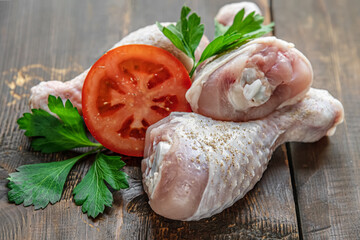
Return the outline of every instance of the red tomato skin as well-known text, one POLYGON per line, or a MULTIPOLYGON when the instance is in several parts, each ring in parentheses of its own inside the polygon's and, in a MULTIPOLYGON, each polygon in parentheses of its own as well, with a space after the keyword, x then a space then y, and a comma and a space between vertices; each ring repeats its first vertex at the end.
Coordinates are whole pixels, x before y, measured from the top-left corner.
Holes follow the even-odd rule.
MULTIPOLYGON (((130 156, 139 157, 143 157, 144 141, 143 137, 148 125, 151 125, 165 117, 173 111, 191 112, 191 109, 185 98, 185 94, 187 90, 191 85, 191 81, 185 68, 179 60, 165 50, 153 46, 145 45, 125 45, 111 50, 103 55, 91 68, 85 80, 82 92, 82 104, 84 121, 90 132, 94 137, 98 141, 105 147, 114 152, 130 156), (112 74, 112 69, 118 70, 113 63, 117 61, 123 57, 121 64, 115 65, 119 68, 126 69, 119 73, 124 75, 123 79, 129 79, 127 69, 134 70, 129 74, 139 71, 140 76, 144 71, 146 76, 146 70, 151 71, 148 75, 155 79, 153 88, 152 81, 148 81, 146 86, 144 79, 136 78, 137 83, 135 89, 140 91, 133 93, 136 97, 129 97, 130 91, 121 98, 121 102, 110 107, 104 104, 99 107, 99 99, 106 98, 113 92, 112 86, 116 81, 111 80, 109 85, 106 78, 115 78, 112 74), (117 118, 107 115, 107 111, 112 113, 111 108, 118 105, 125 105, 118 111, 126 110, 123 117, 117 118), (130 119, 125 113, 130 113, 134 124, 142 120, 134 117, 138 115, 142 118, 143 127, 134 128, 126 127, 126 121, 130 119), (148 100, 152 93, 152 89, 166 95, 153 96, 152 100, 148 100), (166 70, 171 76, 161 84, 162 76, 168 77, 166 70), (160 69, 158 66, 164 66, 164 70, 160 70, 154 74, 151 72, 160 69), (112 130, 117 131, 119 137, 113 134, 112 130), (164 106, 159 107, 157 101, 164 106), (172 101, 176 95, 176 102, 172 101), (98 110, 105 109, 104 113, 98 110), (147 105, 152 105, 148 110, 147 105), (104 120, 109 124, 103 124, 104 120), (169 82, 174 81, 174 85, 169 82), (171 104, 175 105, 173 109, 171 104), (132 136, 141 136, 137 138, 132 136), (160 80, 157 81, 158 75, 160 80), (136 70, 138 66, 140 70, 136 70), (137 63, 144 63, 143 65, 137 63), (146 124, 143 123, 144 119, 146 124)), ((124 86, 132 86, 127 80, 124 86)), ((120 87, 117 92, 125 92, 120 87)))

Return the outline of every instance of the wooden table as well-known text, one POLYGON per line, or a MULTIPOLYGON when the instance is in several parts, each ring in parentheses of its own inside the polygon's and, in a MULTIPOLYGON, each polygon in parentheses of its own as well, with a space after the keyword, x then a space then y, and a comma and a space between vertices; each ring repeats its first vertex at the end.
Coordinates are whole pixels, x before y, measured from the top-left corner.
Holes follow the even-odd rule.
MULTIPOLYGON (((66 159, 76 155, 71 152, 47 155, 31 151, 30 141, 17 126, 16 121, 23 113, 29 111, 28 100, 30 88, 41 81, 56 79, 65 81, 75 76, 91 65, 110 47, 129 32, 158 21, 177 21, 183 1, 140 0, 78 1, 34 0, 2 0, 0 4, 0 123, 0 239, 271 239, 359 239, 360 233, 360 82, 360 0, 311 0, 293 1, 289 0, 257 1, 268 21, 272 20, 276 24, 274 35, 293 43, 311 60, 314 70, 314 87, 327 89, 344 104, 346 116, 344 123, 339 126, 335 135, 312 144, 301 144, 293 143, 281 146, 275 153, 261 181, 245 197, 223 212, 208 219, 196 222, 184 222, 168 220, 153 213, 147 203, 147 198, 142 189, 139 159, 128 160, 126 170, 130 177, 131 189, 114 192, 114 204, 95 220, 87 217, 73 201, 71 192, 74 186, 84 175, 89 167, 89 161, 83 161, 76 165, 69 176, 61 201, 42 210, 34 211, 33 207, 25 207, 9 203, 7 199, 6 177, 20 165, 66 159)), ((201 16, 206 28, 206 35, 213 36, 213 18, 220 6, 231 1, 195 0, 185 2, 201 16)))

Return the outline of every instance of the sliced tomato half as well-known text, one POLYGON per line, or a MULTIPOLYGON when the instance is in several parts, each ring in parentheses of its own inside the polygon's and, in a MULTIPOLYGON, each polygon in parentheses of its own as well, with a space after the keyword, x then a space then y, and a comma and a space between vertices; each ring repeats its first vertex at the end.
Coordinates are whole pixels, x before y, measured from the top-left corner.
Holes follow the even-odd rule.
POLYGON ((82 92, 82 104, 84 120, 91 134, 103 145, 112 151, 130 156, 143 156, 146 129, 154 123, 167 116, 173 111, 189 112, 191 109, 185 98, 185 93, 191 85, 191 81, 185 68, 181 62, 167 51, 157 47, 146 45, 124 45, 107 52, 92 66, 85 80, 82 92))

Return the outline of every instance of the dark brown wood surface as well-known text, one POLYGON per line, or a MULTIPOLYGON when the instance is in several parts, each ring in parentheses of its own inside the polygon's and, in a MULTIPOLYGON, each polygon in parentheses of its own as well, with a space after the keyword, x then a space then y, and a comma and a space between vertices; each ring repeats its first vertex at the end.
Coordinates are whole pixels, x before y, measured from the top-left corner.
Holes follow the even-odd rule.
MULTIPOLYGON (((23 113, 29 111, 28 102, 30 88, 41 81, 56 79, 65 81, 75 76, 90 66, 110 47, 131 31, 158 21, 177 21, 183 1, 139 0, 78 1, 34 0, 0 1, 0 218, 0 239, 269 239, 297 239, 303 237, 307 239, 356 239, 359 234, 360 220, 359 133, 358 117, 359 85, 356 81, 360 73, 359 61, 360 35, 359 1, 273 1, 257 0, 268 22, 272 19, 276 22, 276 36, 292 42, 308 56, 313 65, 315 74, 314 86, 327 89, 344 103, 346 120, 333 137, 311 144, 292 144, 288 146, 291 154, 287 153, 285 146, 280 147, 275 153, 261 181, 241 200, 223 212, 208 219, 196 222, 184 222, 168 220, 155 214, 147 204, 147 198, 142 189, 139 165, 140 159, 127 159, 126 172, 131 176, 130 189, 115 192, 113 206, 95 220, 87 217, 73 201, 71 191, 88 170, 91 160, 81 162, 74 167, 67 181, 61 201, 42 210, 34 211, 33 207, 26 207, 9 203, 7 199, 6 177, 20 165, 61 160, 76 156, 75 152, 47 155, 34 152, 30 149, 30 141, 17 126, 16 121, 23 113), (289 167, 288 154, 292 160, 289 167), (293 190, 292 178, 295 185, 293 190)), ((196 0, 184 2, 201 16, 206 28, 206 33, 210 38, 213 34, 213 18, 220 7, 230 1, 196 0)))
POLYGON ((326 89, 343 103, 345 111, 345 123, 339 126, 335 135, 329 138, 325 138, 314 144, 291 144, 291 157, 294 170, 295 184, 301 228, 304 239, 360 239, 360 123, 359 119, 360 115, 360 86, 359 82, 360 70, 360 1, 356 0, 340 1, 333 0, 309 1, 282 1, 274 1, 273 10, 277 36, 293 42, 311 60, 314 70, 314 87, 326 89))

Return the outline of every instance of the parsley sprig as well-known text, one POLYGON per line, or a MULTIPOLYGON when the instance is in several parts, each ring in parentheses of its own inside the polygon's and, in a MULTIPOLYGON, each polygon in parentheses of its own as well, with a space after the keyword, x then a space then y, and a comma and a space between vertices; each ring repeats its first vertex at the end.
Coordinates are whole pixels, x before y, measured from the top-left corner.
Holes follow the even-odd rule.
POLYGON ((121 161, 119 156, 108 156, 102 153, 98 153, 95 161, 88 172, 83 179, 75 188, 73 191, 75 203, 78 205, 82 205, 82 211, 90 216, 94 218, 100 213, 104 211, 105 206, 111 207, 113 200, 112 194, 105 184, 105 180, 113 189, 118 190, 130 187, 129 186, 127 180, 127 175, 123 172, 118 171, 125 166, 125 162, 121 161))
POLYGON ((171 24, 167 26, 163 26, 157 21, 157 25, 166 37, 179 49, 192 59, 194 63, 192 69, 189 74, 191 78, 193 74, 198 66, 207 59, 222 53, 241 46, 250 40, 261 36, 272 31, 273 23, 267 25, 263 25, 264 19, 261 15, 255 14, 255 12, 250 13, 245 18, 245 10, 243 9, 237 13, 231 26, 224 26, 215 21, 215 39, 208 44, 198 61, 195 60, 195 51, 199 44, 204 32, 204 25, 200 23, 200 18, 196 13, 192 13, 188 18, 191 9, 186 6, 182 7, 180 19, 175 25, 171 24))
POLYGON ((20 128, 25 130, 25 135, 33 138, 31 144, 34 150, 46 153, 50 153, 62 151, 80 147, 96 147, 93 149, 80 155, 67 160, 47 163, 24 165, 17 168, 17 172, 9 174, 9 181, 8 186, 10 189, 8 196, 9 201, 26 206, 34 205, 35 209, 45 208, 49 203, 53 204, 60 201, 66 179, 73 166, 81 159, 91 154, 97 153, 95 161, 86 175, 73 191, 75 203, 82 206, 83 212, 94 218, 104 211, 105 206, 111 206, 113 201, 112 195, 109 189, 105 183, 106 181, 115 191, 129 187, 127 174, 119 170, 126 166, 119 156, 108 156, 101 152, 104 148, 101 144, 92 142, 88 139, 83 122, 76 108, 67 100, 64 105, 60 97, 49 96, 48 101, 48 106, 51 112, 58 116, 58 118, 41 109, 31 109, 32 113, 25 113, 18 121, 20 128))
POLYGON ((8 193, 8 197, 9 201, 19 204, 23 203, 25 207, 33 204, 35 209, 45 208, 49 203, 53 204, 60 200, 66 179, 71 169, 75 164, 76 162, 90 153, 86 153, 67 160, 55 162, 26 165, 18 167, 16 172, 10 174, 8 186, 11 189, 8 193))
MULTIPOLYGON (((179 49, 192 59, 194 63, 196 62, 195 57, 195 51, 199 44, 203 35, 204 31, 204 25, 200 23, 200 17, 196 13, 192 13, 189 17, 187 17, 191 11, 190 7, 184 6, 182 7, 180 19, 175 25, 171 24, 166 27, 157 22, 156 23, 158 27, 169 40, 179 49)), ((191 72, 195 69, 193 68, 191 72)))
POLYGON ((32 113, 24 113, 23 117, 19 118, 17 122, 20 128, 25 130, 25 135, 29 137, 34 137, 32 140, 31 145, 34 150, 43 152, 44 153, 50 153, 68 150, 79 147, 99 147, 103 145, 91 142, 86 135, 86 134, 82 118, 76 109, 68 99, 64 105, 60 97, 57 98, 50 95, 48 98, 48 106, 51 112, 57 115, 59 118, 55 117, 43 109, 31 109, 32 113))

